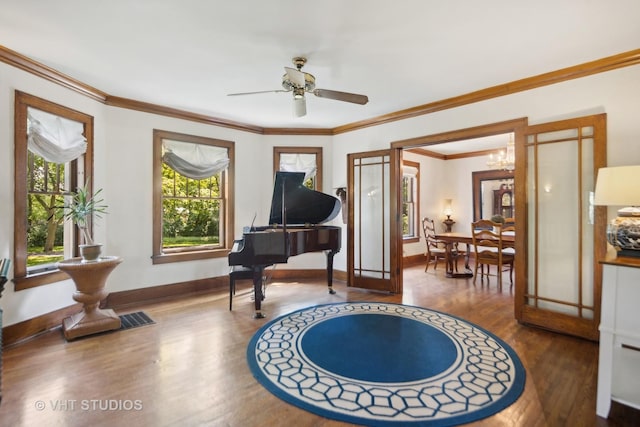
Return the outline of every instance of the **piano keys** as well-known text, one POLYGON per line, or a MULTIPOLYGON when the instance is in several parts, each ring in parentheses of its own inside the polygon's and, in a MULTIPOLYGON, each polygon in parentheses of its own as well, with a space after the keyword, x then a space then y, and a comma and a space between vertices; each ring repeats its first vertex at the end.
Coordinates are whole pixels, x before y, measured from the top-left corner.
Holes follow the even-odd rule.
POLYGON ((332 286, 334 255, 341 250, 341 228, 337 226, 327 226, 319 225, 336 217, 340 210, 340 201, 332 196, 306 188, 303 184, 304 172, 276 172, 269 222, 268 226, 244 227, 242 240, 236 240, 228 257, 230 266, 242 266, 253 271, 254 298, 255 310, 254 318, 263 318, 261 303, 264 298, 262 290, 262 280, 264 269, 274 264, 287 263, 289 257, 311 252, 325 251, 327 259, 327 278, 329 293, 334 294, 332 286))

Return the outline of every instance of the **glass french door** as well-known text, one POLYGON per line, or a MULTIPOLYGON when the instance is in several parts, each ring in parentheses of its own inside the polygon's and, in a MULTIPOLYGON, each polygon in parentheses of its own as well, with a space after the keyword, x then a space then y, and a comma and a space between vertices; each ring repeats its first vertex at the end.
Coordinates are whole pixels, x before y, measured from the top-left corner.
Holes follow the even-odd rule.
POLYGON ((602 114, 525 127, 524 135, 518 138, 519 162, 516 166, 516 180, 526 183, 526 201, 520 201, 519 209, 526 214, 525 262, 516 267, 515 315, 520 322, 593 340, 598 340, 602 268, 599 263, 606 251, 605 233, 606 223, 606 208, 593 206, 593 196, 598 168, 606 166, 606 115, 602 114))
POLYGON ((397 233, 390 220, 391 201, 396 199, 392 180, 392 150, 379 150, 371 152, 348 154, 348 201, 349 205, 347 266, 348 272, 348 286, 382 291, 397 292, 397 257, 392 256, 393 248, 397 233))

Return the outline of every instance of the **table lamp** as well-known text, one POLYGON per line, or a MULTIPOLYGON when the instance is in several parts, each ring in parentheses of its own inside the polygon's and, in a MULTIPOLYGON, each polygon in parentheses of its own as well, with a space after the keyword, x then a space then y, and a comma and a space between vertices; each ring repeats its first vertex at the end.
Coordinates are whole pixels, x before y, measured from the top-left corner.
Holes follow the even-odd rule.
POLYGON ((442 222, 445 224, 446 228, 446 232, 451 232, 452 230, 452 225, 456 223, 451 218, 452 213, 453 215, 452 206, 452 199, 445 199, 445 206, 443 212, 443 213, 447 218, 442 222))
POLYGON ((640 166, 621 166, 600 168, 598 173, 594 201, 594 205, 615 206, 624 206, 618 210, 618 217, 610 222, 607 228, 607 241, 618 250, 618 256, 640 257, 640 166))

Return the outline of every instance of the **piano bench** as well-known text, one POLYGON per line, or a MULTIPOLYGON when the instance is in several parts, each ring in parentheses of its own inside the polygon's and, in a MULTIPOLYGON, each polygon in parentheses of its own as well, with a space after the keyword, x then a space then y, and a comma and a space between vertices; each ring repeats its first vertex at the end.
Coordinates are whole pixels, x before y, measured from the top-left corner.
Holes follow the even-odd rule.
POLYGON ((232 267, 229 276, 230 280, 229 297, 229 310, 232 311, 232 303, 233 295, 235 295, 235 281, 244 279, 249 280, 253 280, 253 269, 237 265, 232 267))

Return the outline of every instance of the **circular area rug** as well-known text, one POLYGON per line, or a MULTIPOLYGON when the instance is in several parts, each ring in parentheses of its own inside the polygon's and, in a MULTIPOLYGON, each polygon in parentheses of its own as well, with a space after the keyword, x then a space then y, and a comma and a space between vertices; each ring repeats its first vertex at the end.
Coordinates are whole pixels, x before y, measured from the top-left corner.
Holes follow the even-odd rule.
POLYGON ((517 400, 524 388, 525 372, 517 355, 506 343, 486 330, 454 316, 418 307, 384 303, 338 303, 305 308, 280 317, 263 326, 251 339, 246 353, 251 372, 261 384, 278 397, 294 405, 327 418, 370 426, 449 426, 467 423, 495 414, 517 400))

